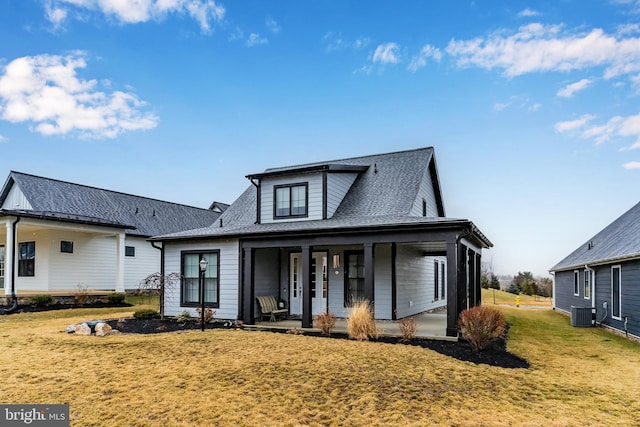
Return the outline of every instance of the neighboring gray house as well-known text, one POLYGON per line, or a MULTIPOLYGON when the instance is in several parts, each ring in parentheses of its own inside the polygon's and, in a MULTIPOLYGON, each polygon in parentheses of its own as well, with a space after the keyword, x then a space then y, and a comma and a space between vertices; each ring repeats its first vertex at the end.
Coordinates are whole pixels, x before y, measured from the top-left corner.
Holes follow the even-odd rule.
POLYGON ((167 314, 176 315, 186 309, 193 311, 200 305, 200 285, 204 283, 206 304, 216 308, 217 317, 253 323, 258 315, 257 296, 272 295, 285 301, 291 315, 301 319, 303 327, 310 327, 313 315, 329 311, 343 318, 351 299, 365 298, 373 302, 377 319, 399 319, 429 310, 447 307, 447 335, 457 335, 457 319, 461 310, 480 304, 480 270, 482 249, 493 245, 470 220, 446 218, 433 147, 414 150, 271 169, 246 176, 252 184, 211 226, 152 238, 163 245, 163 273, 179 272, 183 277, 181 287, 167 292, 165 304, 167 314), (202 281, 199 276, 198 262, 205 257, 210 264, 202 281))
POLYGON ((140 280, 152 273, 159 271, 161 250, 146 240, 151 236, 211 225, 228 205, 214 203, 211 210, 197 208, 11 171, 0 193, 0 283, 0 287, 5 295, 25 293, 66 292, 76 290, 79 284, 91 290, 123 291, 138 288, 140 280))
POLYGON ((596 321, 619 331, 626 331, 636 337, 640 337, 640 202, 594 236, 557 264, 550 270, 554 275, 553 305, 555 309, 569 313, 573 307, 593 308, 596 313, 596 321))

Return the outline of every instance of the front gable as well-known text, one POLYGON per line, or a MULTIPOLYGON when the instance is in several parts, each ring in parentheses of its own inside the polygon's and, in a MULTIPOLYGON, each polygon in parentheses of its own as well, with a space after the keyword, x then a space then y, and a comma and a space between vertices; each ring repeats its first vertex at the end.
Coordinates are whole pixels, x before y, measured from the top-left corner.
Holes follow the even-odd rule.
POLYGON ((4 186, 0 195, 0 209, 9 210, 32 210, 32 206, 22 191, 12 178, 9 177, 4 186))

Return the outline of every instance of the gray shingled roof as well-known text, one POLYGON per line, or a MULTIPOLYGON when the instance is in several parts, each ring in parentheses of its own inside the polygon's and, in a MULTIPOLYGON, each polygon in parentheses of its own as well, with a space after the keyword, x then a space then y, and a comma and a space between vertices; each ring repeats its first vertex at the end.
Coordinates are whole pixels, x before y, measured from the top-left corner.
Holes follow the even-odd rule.
POLYGON ((143 236, 147 237, 209 226, 219 217, 220 213, 209 210, 82 185, 11 171, 0 196, 0 206, 4 201, 12 186, 17 184, 33 208, 32 213, 37 213, 44 218, 63 220, 69 217, 77 222, 87 218, 97 222, 101 221, 105 224, 120 224, 136 228, 127 230, 127 234, 143 236))
POLYGON ((604 263, 620 261, 626 259, 640 257, 640 202, 633 207, 554 266, 549 271, 557 271, 584 267, 585 264, 604 263))
MULTIPOLYGON (((280 174, 289 170, 293 171, 326 164, 356 166, 366 166, 356 180, 331 219, 255 224, 256 216, 256 188, 252 185, 230 206, 212 226, 163 236, 155 237, 159 240, 252 235, 267 233, 299 232, 370 227, 423 225, 434 226, 440 225, 470 223, 466 220, 446 218, 430 218, 409 216, 412 205, 417 196, 420 184, 433 158, 433 149, 429 147, 421 149, 287 167, 267 169, 264 173, 248 175, 248 177, 264 176, 269 173, 280 174)), ((474 226, 475 231, 486 240, 487 245, 491 247, 491 242, 474 226)))

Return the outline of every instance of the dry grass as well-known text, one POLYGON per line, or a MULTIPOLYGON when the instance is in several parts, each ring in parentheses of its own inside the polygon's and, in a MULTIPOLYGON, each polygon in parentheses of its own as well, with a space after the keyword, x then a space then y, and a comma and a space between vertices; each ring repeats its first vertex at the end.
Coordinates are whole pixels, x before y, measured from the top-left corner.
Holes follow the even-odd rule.
POLYGON ((2 401, 6 403, 70 403, 72 426, 326 426, 436 425, 451 426, 636 426, 640 405, 635 392, 640 374, 640 346, 599 329, 570 328, 568 318, 551 311, 503 308, 503 312, 511 324, 509 350, 530 360, 531 370, 511 370, 461 362, 418 347, 236 330, 213 330, 145 336, 123 335, 100 338, 69 335, 63 332, 67 325, 89 319, 125 316, 124 309, 84 310, 0 316, 2 401))
MULTIPOLYGON (((494 296, 495 298, 495 305, 509 305, 515 307, 516 303, 515 299, 516 295, 505 291, 490 289, 482 289, 482 294, 481 294, 483 305, 494 305, 494 296)), ((531 296, 523 294, 520 294, 520 306, 529 306, 552 307, 552 299, 538 296, 531 296)))
POLYGON ((360 341, 378 337, 379 333, 375 324, 373 309, 369 301, 365 300, 357 300, 352 302, 352 305, 348 309, 346 325, 347 331, 349 337, 360 341))
POLYGON ((400 331, 402 335, 402 340, 406 342, 410 341, 415 335, 417 328, 417 323, 413 317, 408 317, 402 319, 398 322, 400 331))

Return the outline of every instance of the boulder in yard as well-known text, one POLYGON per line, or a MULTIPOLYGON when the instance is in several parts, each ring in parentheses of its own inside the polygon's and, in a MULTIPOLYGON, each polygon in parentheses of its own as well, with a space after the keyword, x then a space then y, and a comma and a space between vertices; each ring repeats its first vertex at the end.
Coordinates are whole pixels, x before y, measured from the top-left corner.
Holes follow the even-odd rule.
POLYGON ((109 335, 112 329, 108 324, 103 322, 100 322, 95 325, 95 332, 96 336, 104 336, 109 335))
POLYGON ((81 335, 88 336, 92 334, 92 331, 88 324, 83 322, 75 326, 75 333, 79 335, 81 335))

